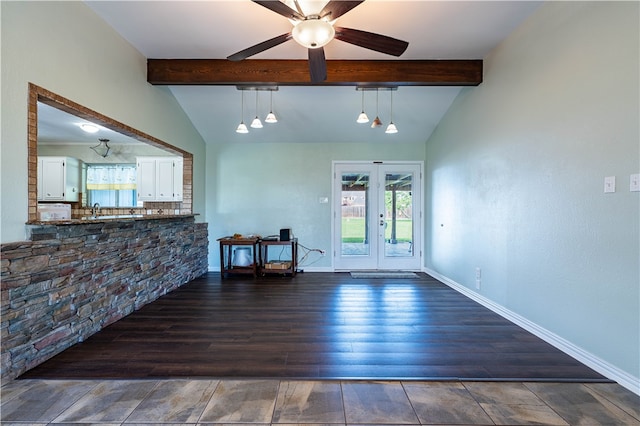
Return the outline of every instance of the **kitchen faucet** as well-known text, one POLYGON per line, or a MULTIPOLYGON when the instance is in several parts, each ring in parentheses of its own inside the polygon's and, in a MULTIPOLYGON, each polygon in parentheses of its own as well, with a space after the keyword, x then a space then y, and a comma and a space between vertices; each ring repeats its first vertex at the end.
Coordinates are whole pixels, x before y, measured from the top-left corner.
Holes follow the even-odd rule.
POLYGON ((96 202, 93 206, 92 211, 92 215, 93 217, 97 217, 97 216, 100 211, 100 204, 96 202))

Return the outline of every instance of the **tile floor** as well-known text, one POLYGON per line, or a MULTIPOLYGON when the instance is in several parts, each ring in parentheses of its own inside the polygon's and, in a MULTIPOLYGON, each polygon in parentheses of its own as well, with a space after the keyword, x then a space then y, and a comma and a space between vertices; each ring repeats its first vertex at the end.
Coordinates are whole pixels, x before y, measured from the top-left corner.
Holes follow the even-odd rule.
POLYGON ((478 424, 619 425, 640 425, 640 397, 614 383, 480 382, 342 381, 227 380, 16 380, 1 387, 0 424, 5 425, 132 425, 153 424, 176 425, 239 424, 252 425, 356 425, 478 424))

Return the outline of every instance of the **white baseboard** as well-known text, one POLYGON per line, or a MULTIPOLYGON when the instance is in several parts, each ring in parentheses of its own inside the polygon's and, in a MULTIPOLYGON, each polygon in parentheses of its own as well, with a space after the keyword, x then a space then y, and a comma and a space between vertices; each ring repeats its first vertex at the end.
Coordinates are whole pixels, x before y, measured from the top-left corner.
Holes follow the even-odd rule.
POLYGON ((334 272, 333 268, 331 267, 314 267, 310 266, 308 267, 300 266, 299 265, 298 270, 302 270, 305 272, 321 272, 330 273, 334 272))
MULTIPOLYGON (((302 270, 306 272, 329 272, 327 273, 334 272, 334 271, 332 267, 308 267, 300 266, 299 265, 298 270, 302 270)), ((219 273, 221 269, 219 266, 213 266, 209 265, 208 268, 208 272, 217 272, 219 273)))
POLYGON ((512 311, 502 306, 458 283, 428 268, 424 268, 424 272, 432 276, 458 292, 466 296, 501 316, 526 330, 608 378, 614 381, 634 393, 640 396, 640 378, 634 376, 616 367, 567 340, 512 311))

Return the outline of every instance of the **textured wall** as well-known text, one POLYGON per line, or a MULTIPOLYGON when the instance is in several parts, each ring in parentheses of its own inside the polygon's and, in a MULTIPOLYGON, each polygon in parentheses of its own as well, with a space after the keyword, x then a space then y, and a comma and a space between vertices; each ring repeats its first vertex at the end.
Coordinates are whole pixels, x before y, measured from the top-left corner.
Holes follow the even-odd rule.
POLYGON ((201 215, 198 220, 205 220, 205 143, 167 87, 152 86, 146 82, 146 59, 83 2, 73 1, 30 1, 26 2, 2 2, 0 20, 2 56, 1 69, 1 149, 0 185, 1 203, 0 242, 7 243, 25 240, 25 223, 28 219, 28 188, 27 111, 29 82, 174 146, 193 154, 193 190, 192 211, 201 215), (52 26, 58 29, 51 32, 52 26))
POLYGON ((640 192, 629 192, 629 175, 640 172, 639 95, 639 2, 546 2, 486 59, 484 84, 462 91, 427 143, 427 267, 499 304, 587 352, 602 371, 616 371, 616 380, 637 384, 640 376, 640 247, 639 242, 640 192), (618 187, 616 193, 603 193, 604 176, 617 176, 618 187), (475 267, 481 268, 481 288, 476 288, 475 267))
POLYGON ((3 381, 13 378, 172 290, 207 272, 207 223, 194 223, 194 217, 150 220, 112 221, 75 225, 49 225, 32 227, 32 241, 3 244, 1 248, 1 331, 2 349, 1 361, 3 381))
POLYGON ((419 161, 424 159, 425 146, 423 141, 418 141, 414 144, 320 143, 289 144, 285 143, 251 144, 216 143, 207 149, 207 162, 211 171, 207 176, 207 187, 212 195, 207 198, 207 222, 211 224, 210 265, 212 269, 219 269, 219 247, 214 239, 235 233, 269 235, 278 233, 280 228, 291 228, 301 245, 327 251, 327 257, 310 256, 310 262, 300 265, 306 270, 332 270, 332 216, 331 211, 333 191, 332 161, 419 161), (323 204, 318 202, 320 197, 327 197, 330 202, 323 204))

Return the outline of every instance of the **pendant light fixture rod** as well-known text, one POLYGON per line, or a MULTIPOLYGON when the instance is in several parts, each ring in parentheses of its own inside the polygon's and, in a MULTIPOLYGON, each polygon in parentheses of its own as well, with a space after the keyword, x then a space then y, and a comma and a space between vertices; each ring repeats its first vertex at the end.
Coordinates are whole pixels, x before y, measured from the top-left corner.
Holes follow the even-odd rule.
POLYGON ((371 128, 376 128, 381 127, 383 123, 382 122, 379 117, 378 110, 379 112, 379 92, 377 88, 376 89, 376 116, 371 125, 371 128))
POLYGON ((251 125, 252 128, 262 128, 263 126, 258 116, 258 92, 256 89, 256 113, 255 117, 252 122, 251 125))
POLYGON ((362 91, 362 108, 361 112, 357 118, 356 122, 359 123, 365 123, 369 122, 369 119, 364 110, 364 91, 362 91))
POLYGON ((273 91, 271 91, 270 94, 270 111, 265 119, 266 124, 267 123, 277 123, 278 120, 273 112, 273 91))
POLYGON ((241 96, 241 121, 236 130, 237 134, 238 133, 244 134, 249 132, 246 125, 243 120, 244 112, 244 91, 242 91, 241 96))
POLYGON ((391 99, 390 104, 391 108, 390 109, 390 122, 385 132, 389 134, 393 134, 398 132, 397 128, 393 122, 393 92, 391 92, 391 99))

